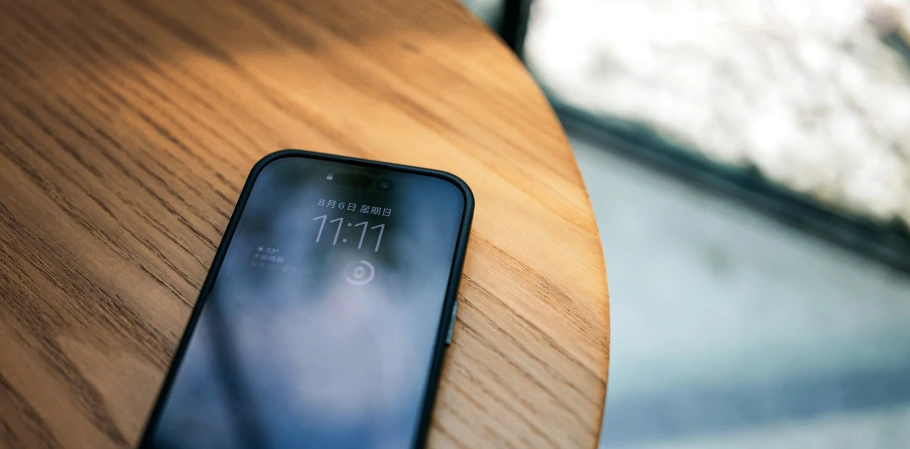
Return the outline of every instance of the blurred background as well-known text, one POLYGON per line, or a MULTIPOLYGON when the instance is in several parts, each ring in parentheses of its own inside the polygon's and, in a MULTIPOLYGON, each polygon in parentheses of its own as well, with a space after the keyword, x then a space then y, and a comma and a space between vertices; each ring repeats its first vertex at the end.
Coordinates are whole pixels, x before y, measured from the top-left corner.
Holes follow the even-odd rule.
POLYGON ((910 443, 910 53, 910 0, 463 0, 466 5, 495 29, 522 59, 547 93, 569 134, 597 216, 610 280, 612 319, 611 364, 601 448, 906 448, 910 443))

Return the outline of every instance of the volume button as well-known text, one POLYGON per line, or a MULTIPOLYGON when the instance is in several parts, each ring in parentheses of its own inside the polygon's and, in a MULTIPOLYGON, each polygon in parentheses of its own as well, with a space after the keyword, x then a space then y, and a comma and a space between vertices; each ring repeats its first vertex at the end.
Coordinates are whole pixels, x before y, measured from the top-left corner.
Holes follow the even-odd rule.
POLYGON ((457 300, 454 303, 451 315, 450 323, 445 341, 447 345, 451 344, 454 326, 456 319, 456 315, 459 303, 457 300))

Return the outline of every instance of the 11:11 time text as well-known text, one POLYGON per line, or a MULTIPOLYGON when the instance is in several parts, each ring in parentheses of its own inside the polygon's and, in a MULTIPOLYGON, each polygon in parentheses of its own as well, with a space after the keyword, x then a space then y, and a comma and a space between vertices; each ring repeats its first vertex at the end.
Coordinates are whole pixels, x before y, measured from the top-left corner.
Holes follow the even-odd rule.
MULTIPOLYGON (((378 252, 380 247, 385 225, 381 224, 375 226, 369 227, 369 222, 364 221, 356 224, 348 223, 347 226, 355 229, 362 226, 363 228, 360 234, 357 248, 361 249, 365 239, 368 230, 374 230, 378 229, 379 233, 375 245, 374 252, 378 252)), ((332 244, 336 246, 344 224, 344 219, 341 217, 328 221, 329 224, 338 223, 334 234, 332 244)), ((321 220, 319 229, 315 241, 319 242, 323 233, 327 219, 327 214, 313 218, 314 221, 321 220)), ((341 242, 347 242, 347 238, 343 238, 341 242)))

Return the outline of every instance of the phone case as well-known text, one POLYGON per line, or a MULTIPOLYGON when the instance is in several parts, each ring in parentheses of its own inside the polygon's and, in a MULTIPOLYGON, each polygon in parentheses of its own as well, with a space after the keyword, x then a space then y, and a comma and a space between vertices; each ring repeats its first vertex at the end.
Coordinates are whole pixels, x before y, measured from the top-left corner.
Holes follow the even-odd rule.
POLYGON ((157 427, 166 397, 171 388, 177 371, 175 368, 183 358, 205 302, 210 294, 228 247, 257 177, 265 166, 278 159, 288 157, 303 157, 424 175, 444 179, 456 185, 463 193, 465 206, 443 306, 437 332, 428 380, 415 439, 415 447, 423 447, 426 441, 445 351, 448 345, 446 341, 456 304, 458 287, 466 254, 474 207, 473 193, 466 183, 456 176, 442 171, 300 150, 288 149, 269 154, 255 164, 248 177, 232 214, 187 325, 168 370, 140 439, 139 448, 151 448, 153 432, 157 427))

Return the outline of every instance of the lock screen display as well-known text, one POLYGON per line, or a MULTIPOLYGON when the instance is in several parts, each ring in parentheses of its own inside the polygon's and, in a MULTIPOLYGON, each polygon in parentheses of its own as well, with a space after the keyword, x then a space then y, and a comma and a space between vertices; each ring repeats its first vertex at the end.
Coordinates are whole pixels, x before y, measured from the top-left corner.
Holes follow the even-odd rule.
POLYGON ((176 373, 169 390, 162 395, 163 404, 155 426, 149 429, 151 448, 407 448, 414 444, 466 202, 463 191, 451 181, 431 176, 302 157, 281 157, 264 166, 256 179, 182 359, 175 365, 176 373))

